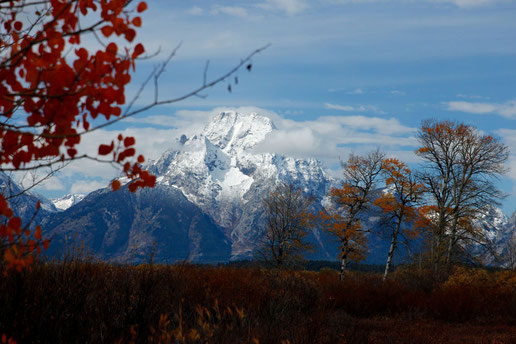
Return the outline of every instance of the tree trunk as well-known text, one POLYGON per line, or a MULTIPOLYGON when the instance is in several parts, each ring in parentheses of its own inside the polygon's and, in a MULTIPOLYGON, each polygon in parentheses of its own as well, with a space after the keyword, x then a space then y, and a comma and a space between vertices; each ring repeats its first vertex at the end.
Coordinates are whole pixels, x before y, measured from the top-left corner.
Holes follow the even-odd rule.
POLYGON ((451 263, 451 259, 453 247, 453 242, 455 239, 455 235, 453 231, 452 232, 450 235, 447 251, 446 262, 446 266, 449 270, 451 263))
POLYGON ((344 254, 341 259, 341 263, 340 280, 343 281, 344 279, 345 274, 347 267, 347 254, 344 254))
POLYGON ((383 281, 385 281, 390 270, 393 255, 396 248, 397 238, 398 235, 400 230, 402 219, 398 219, 398 222, 397 222, 395 231, 393 233, 389 250, 383 278, 383 281))
POLYGON ((456 239, 457 228, 458 222, 458 214, 456 209, 455 212, 454 216, 451 230, 450 235, 447 251, 446 262, 446 267, 449 269, 451 265, 451 261, 452 253, 454 247, 454 243, 456 239))
POLYGON ((389 250, 387 259, 384 274, 383 279, 384 283, 390 270, 392 259, 396 246, 396 241, 395 236, 393 236, 391 242, 391 244, 389 250))

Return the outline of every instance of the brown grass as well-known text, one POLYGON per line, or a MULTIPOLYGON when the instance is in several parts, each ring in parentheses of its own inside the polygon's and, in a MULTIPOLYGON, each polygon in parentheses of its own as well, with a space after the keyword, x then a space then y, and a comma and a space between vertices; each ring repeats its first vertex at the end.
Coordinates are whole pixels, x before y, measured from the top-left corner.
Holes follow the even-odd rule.
POLYGON ((401 269, 383 284, 379 275, 363 273, 350 273, 345 281, 340 282, 336 271, 310 272, 184 265, 166 266, 151 265, 119 266, 98 262, 71 261, 61 263, 36 264, 29 270, 0 277, 0 333, 16 339, 20 343, 114 343, 118 342, 193 343, 313 343, 516 343, 516 272, 493 272, 459 268, 443 283, 425 289, 420 284, 427 279, 424 274, 401 269))

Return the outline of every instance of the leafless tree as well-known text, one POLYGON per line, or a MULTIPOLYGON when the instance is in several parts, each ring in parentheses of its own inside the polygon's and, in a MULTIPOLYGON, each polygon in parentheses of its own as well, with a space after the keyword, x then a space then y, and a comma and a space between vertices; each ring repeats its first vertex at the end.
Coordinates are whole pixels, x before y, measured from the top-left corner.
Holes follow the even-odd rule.
POLYGON ((505 259, 505 264, 509 269, 516 270, 516 235, 513 235, 508 241, 506 244, 505 250, 504 261, 505 259))
POLYGON ((504 165, 508 158, 509 152, 508 147, 497 139, 491 136, 482 134, 474 127, 457 122, 447 121, 425 120, 422 125, 417 137, 421 146, 415 153, 424 160, 424 168, 420 176, 425 185, 433 205, 432 215, 434 224, 433 231, 433 260, 436 268, 439 262, 444 262, 449 266, 468 241, 474 240, 481 241, 480 231, 475 225, 475 221, 484 213, 487 205, 497 205, 504 194, 496 188, 495 182, 506 170, 504 165))
POLYGON ((310 213, 310 207, 313 202, 313 198, 304 194, 302 190, 294 186, 293 184, 281 183, 264 198, 263 202, 263 206, 265 218, 265 231, 264 236, 257 250, 257 254, 268 263, 278 268, 290 267, 302 261, 304 253, 312 250, 312 246, 304 240, 313 226, 310 213))

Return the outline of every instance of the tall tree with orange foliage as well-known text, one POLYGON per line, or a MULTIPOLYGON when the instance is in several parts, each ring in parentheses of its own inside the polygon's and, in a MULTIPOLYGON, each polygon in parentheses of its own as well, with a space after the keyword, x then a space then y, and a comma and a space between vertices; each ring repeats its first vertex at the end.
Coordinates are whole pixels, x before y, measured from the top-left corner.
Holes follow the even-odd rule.
POLYGON ((344 179, 343 184, 341 188, 331 188, 329 195, 331 203, 326 212, 321 214, 324 229, 336 237, 339 243, 341 264, 340 279, 344 279, 348 261, 352 260, 357 261, 364 259, 367 246, 361 221, 361 217, 372 204, 371 194, 376 185, 376 180, 381 171, 383 154, 378 151, 375 151, 363 156, 351 154, 348 160, 342 164, 344 179))
POLYGON ((423 196, 424 191, 424 187, 421 183, 417 182, 414 175, 406 164, 397 159, 390 158, 382 160, 382 173, 385 179, 386 190, 373 202, 376 206, 380 207, 385 217, 382 222, 382 227, 388 230, 390 240, 390 244, 383 278, 384 282, 390 270, 395 251, 400 243, 400 236, 410 240, 414 238, 418 235, 417 224, 421 223, 419 220, 420 214, 417 207, 423 196))
POLYGON ((496 188, 495 182, 506 170, 504 165, 508 158, 509 152, 508 147, 498 139, 488 135, 483 135, 473 127, 459 122, 428 120, 423 122, 422 126, 418 133, 417 137, 421 146, 415 153, 424 160, 424 169, 421 174, 421 178, 431 198, 431 204, 427 208, 433 223, 434 244, 432 246, 432 259, 437 269, 441 262, 449 266, 454 260, 459 259, 463 250, 469 241, 473 240, 479 243, 483 242, 482 233, 474 226, 475 221, 487 211, 488 206, 497 205, 504 194, 496 188))
MULTIPOLYGON (((135 151, 135 138, 119 135, 117 140, 99 145, 97 156, 80 153, 78 146, 84 135, 158 105, 172 103, 197 95, 202 91, 226 79, 244 65, 250 70, 250 58, 262 49, 257 49, 226 73, 212 80, 206 80, 206 70, 202 85, 186 94, 170 99, 158 99, 158 80, 175 51, 149 75, 134 98, 128 102, 125 94, 136 60, 146 52, 143 44, 136 42, 136 31, 142 24, 140 13, 147 9, 145 1, 119 0, 0 0, 0 173, 19 171, 45 171, 46 176, 33 184, 37 184, 74 159, 88 159, 117 166, 129 180, 128 187, 131 193, 140 188, 153 186, 156 178, 140 167, 145 159, 135 151), (146 105, 138 107, 134 103, 151 80, 155 87, 155 97, 146 105), (97 39, 99 49, 88 49, 82 42, 87 34, 97 39)), ((24 224, 13 212, 9 204, 13 195, 0 195, 0 265, 4 262, 7 268, 21 269, 32 261, 33 255, 48 245, 48 240, 43 240, 40 227, 36 226, 32 232, 30 223, 24 224)), ((113 180, 111 186, 115 190, 121 187, 120 181, 113 180)))

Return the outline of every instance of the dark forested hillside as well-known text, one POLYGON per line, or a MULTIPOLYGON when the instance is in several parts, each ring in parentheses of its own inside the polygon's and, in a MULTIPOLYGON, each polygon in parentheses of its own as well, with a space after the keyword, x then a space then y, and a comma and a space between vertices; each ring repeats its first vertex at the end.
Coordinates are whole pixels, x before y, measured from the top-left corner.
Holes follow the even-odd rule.
POLYGON ((61 213, 55 213, 43 223, 46 235, 52 239, 47 255, 59 254, 65 247, 73 245, 80 246, 105 259, 120 261, 146 261, 152 253, 154 259, 164 262, 168 261, 189 260, 202 262, 223 261, 229 259, 230 246, 223 233, 222 229, 218 226, 196 206, 187 200, 178 189, 160 187, 131 194, 126 188, 114 193, 109 189, 103 189, 92 193, 77 205, 61 213))

